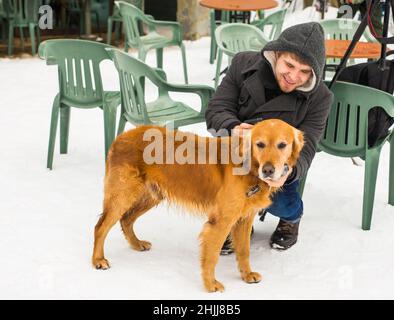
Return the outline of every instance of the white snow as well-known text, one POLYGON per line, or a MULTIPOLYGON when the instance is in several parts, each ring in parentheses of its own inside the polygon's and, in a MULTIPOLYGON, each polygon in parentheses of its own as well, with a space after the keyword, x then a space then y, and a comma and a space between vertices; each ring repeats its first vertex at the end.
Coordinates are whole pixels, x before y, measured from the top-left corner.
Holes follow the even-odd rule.
MULTIPOLYGON (((207 294, 204 290, 200 276, 198 238, 204 220, 189 215, 164 204, 152 210, 137 222, 136 231, 140 238, 154 243, 150 252, 137 252, 130 249, 118 226, 112 229, 106 241, 106 255, 113 267, 106 271, 97 271, 90 265, 94 227, 102 210, 104 163, 103 118, 100 109, 86 110, 72 109, 68 155, 60 155, 57 141, 53 171, 46 170, 46 157, 52 101, 58 89, 56 68, 37 58, 0 59, 0 133, 1 139, 0 178, 0 299, 246 299, 362 299, 393 298, 394 280, 394 207, 387 204, 389 151, 387 144, 382 150, 371 231, 361 231, 361 217, 364 167, 354 166, 350 159, 336 158, 323 153, 317 154, 309 174, 304 196, 305 213, 301 223, 298 243, 288 251, 280 252, 270 249, 268 242, 278 220, 268 214, 264 223, 255 220, 251 250, 251 262, 254 270, 262 273, 263 281, 257 284, 246 284, 239 278, 234 255, 221 257, 217 267, 217 279, 227 287, 224 293, 207 294)), ((215 66, 209 64, 209 37, 193 42, 186 42, 190 83, 212 84, 215 66)), ((182 83, 183 79, 180 50, 175 47, 164 51, 164 67, 171 82, 182 83)), ((111 63, 103 65, 104 84, 107 89, 116 89, 118 85, 117 75, 111 63)), ((205 123, 182 128, 202 135, 208 135, 205 123)), ((300 12, 298 16, 289 17, 287 25, 300 20, 300 12)), ((154 53, 148 56, 148 64, 155 65, 154 53)))

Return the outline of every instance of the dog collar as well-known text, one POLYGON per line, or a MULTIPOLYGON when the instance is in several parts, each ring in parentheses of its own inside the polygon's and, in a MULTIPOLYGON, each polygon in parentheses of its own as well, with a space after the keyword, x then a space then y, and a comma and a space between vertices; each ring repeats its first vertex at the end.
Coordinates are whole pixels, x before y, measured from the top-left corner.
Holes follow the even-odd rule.
POLYGON ((248 198, 252 196, 261 190, 261 188, 259 184, 257 184, 250 189, 248 190, 250 191, 246 192, 246 197, 248 197, 248 198))

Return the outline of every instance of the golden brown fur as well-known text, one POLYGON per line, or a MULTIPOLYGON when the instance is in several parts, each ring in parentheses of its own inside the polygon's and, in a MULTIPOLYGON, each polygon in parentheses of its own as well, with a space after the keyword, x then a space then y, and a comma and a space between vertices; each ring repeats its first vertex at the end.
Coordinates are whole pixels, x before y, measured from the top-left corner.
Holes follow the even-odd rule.
MULTIPOLYGON (((105 239, 110 229, 116 222, 120 222, 126 238, 133 249, 142 251, 150 249, 151 243, 137 239, 132 226, 138 218, 164 199, 206 215, 207 220, 200 235, 201 261, 202 276, 205 287, 208 291, 224 291, 224 286, 215 279, 215 269, 221 248, 228 234, 231 233, 241 278, 248 283, 259 282, 261 278, 260 274, 251 271, 249 263, 250 235, 254 217, 259 210, 270 205, 270 194, 275 191, 259 178, 259 168, 270 162, 277 172, 282 172, 285 164, 291 167, 295 165, 300 151, 303 145, 303 137, 301 132, 282 121, 273 119, 260 122, 254 126, 251 132, 251 171, 245 175, 234 175, 232 170, 241 166, 233 163, 222 164, 221 149, 236 138, 206 138, 188 134, 184 134, 189 137, 195 137, 199 143, 194 146, 196 153, 201 150, 201 146, 216 142, 219 156, 217 164, 147 164, 143 157, 144 150, 151 141, 143 141, 143 135, 149 129, 156 129, 164 135, 164 141, 171 138, 163 127, 142 126, 118 136, 110 149, 106 165, 103 213, 95 228, 95 239, 92 263, 97 269, 108 269, 110 263, 105 259, 103 247, 105 239), (248 198, 245 194, 258 184, 261 190, 248 198), (257 146, 258 142, 264 143, 265 147, 257 146), (277 147, 282 142, 282 148, 277 147), (283 142, 287 145, 283 149, 283 142)), ((175 147, 179 147, 183 141, 175 141, 175 147)))

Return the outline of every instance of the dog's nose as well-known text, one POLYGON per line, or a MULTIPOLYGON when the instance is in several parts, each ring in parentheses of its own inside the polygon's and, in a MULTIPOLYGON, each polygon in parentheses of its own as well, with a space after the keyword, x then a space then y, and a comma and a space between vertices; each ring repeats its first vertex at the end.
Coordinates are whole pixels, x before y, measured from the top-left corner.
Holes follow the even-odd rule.
POLYGON ((267 164, 266 162, 262 168, 262 172, 265 178, 266 177, 270 177, 274 174, 275 170, 274 166, 269 162, 267 162, 267 164))

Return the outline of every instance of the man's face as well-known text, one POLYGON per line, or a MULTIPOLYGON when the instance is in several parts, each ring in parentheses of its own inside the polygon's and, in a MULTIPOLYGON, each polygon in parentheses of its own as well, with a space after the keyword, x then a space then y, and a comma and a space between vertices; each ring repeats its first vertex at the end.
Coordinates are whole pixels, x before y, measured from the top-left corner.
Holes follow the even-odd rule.
POLYGON ((277 54, 277 62, 275 68, 275 76, 279 86, 282 91, 287 93, 292 91, 299 87, 304 85, 312 76, 312 69, 309 65, 301 63, 291 57, 289 53, 277 54))

